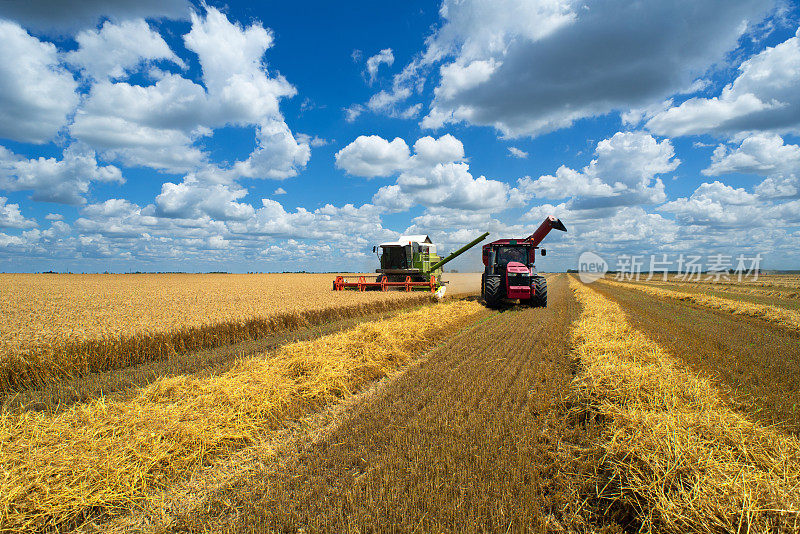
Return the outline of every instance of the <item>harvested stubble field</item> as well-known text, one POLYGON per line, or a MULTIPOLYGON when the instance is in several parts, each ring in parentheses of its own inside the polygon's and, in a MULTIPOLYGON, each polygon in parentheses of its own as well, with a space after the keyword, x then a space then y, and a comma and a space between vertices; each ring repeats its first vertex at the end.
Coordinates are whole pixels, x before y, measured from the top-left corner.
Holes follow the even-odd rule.
POLYGON ((418 293, 346 292, 334 294, 331 290, 332 274, 155 274, 99 275, 0 274, 0 355, 0 392, 45 385, 54 381, 166 358, 173 354, 199 350, 257 338, 281 330, 398 308, 427 299, 418 293))
POLYGON ((462 532, 557 531, 568 526, 583 527, 580 511, 581 482, 568 472, 582 469, 580 449, 571 444, 586 444, 586 431, 570 423, 563 397, 568 393, 573 369, 568 330, 580 311, 563 275, 550 284, 551 306, 546 309, 518 308, 488 315, 474 328, 450 338, 426 358, 372 394, 361 398, 330 432, 293 450, 284 461, 271 463, 222 489, 204 506, 182 518, 172 529, 202 532, 210 528, 223 531, 338 532, 462 532))
MULTIPOLYGON (((301 342, 279 344, 210 369, 158 378, 115 398, 95 397, 58 412, 5 411, 0 432, 0 530, 72 529, 88 531, 357 532, 409 531, 438 532, 797 532, 800 525, 800 419, 797 415, 800 342, 796 331, 766 317, 737 314, 736 309, 648 292, 629 284, 597 283, 587 287, 564 275, 549 275, 550 305, 545 309, 518 307, 492 311, 469 299, 422 307, 415 311, 339 327, 301 342)), ((198 353, 199 362, 215 359, 198 353)))
POLYGON ((0 414, 0 524, 4 528, 27 530, 75 527, 94 514, 115 512, 141 505, 148 495, 206 463, 259 440, 263 434, 277 429, 285 419, 296 417, 354 391, 411 358, 482 309, 474 302, 457 302, 426 307, 382 321, 362 324, 351 330, 313 340, 290 344, 271 352, 240 360, 227 372, 205 376, 186 375, 159 379, 128 399, 117 401, 101 397, 55 414, 26 411, 0 414))
POLYGON ((711 381, 693 372, 643 333, 634 328, 619 305, 573 280, 573 286, 583 306, 583 314, 574 331, 574 345, 582 367, 572 387, 579 413, 602 421, 605 429, 596 443, 600 451, 595 472, 599 491, 592 497, 608 504, 606 510, 642 531, 687 532, 797 532, 800 509, 800 441, 795 437, 751 421, 731 408, 711 381))
POLYGON ((710 377, 724 393, 730 405, 767 425, 777 425, 795 434, 800 433, 800 334, 793 326, 769 315, 761 314, 762 309, 744 309, 754 313, 742 313, 735 304, 721 307, 714 300, 709 307, 704 299, 698 302, 667 293, 660 294, 645 291, 633 284, 616 284, 601 282, 593 285, 595 289, 619 303, 635 326, 649 335, 662 346, 701 375, 710 377))
POLYGON ((731 313, 765 320, 787 329, 800 333, 800 311, 789 309, 773 304, 761 304, 750 302, 744 299, 738 299, 727 296, 723 298, 706 293, 668 289, 664 289, 648 283, 626 282, 621 282, 608 278, 600 280, 600 284, 612 285, 631 288, 641 291, 657 298, 669 298, 731 313))
POLYGON ((751 283, 696 281, 689 282, 671 281, 666 282, 661 279, 655 279, 648 281, 632 282, 662 289, 692 293, 745 302, 755 304, 776 306, 794 311, 800 312, 800 288, 792 288, 784 286, 757 286, 751 283))
MULTIPOLYGON (((693 284, 705 284, 711 281, 717 285, 721 285, 744 286, 752 288, 774 288, 786 290, 795 290, 800 289, 800 275, 792 274, 761 274, 757 276, 751 275, 743 275, 740 280, 739 275, 721 275, 709 274, 705 273, 698 278, 695 274, 685 275, 668 274, 668 282, 693 284)), ((654 278, 662 279, 662 275, 658 275, 654 278)))

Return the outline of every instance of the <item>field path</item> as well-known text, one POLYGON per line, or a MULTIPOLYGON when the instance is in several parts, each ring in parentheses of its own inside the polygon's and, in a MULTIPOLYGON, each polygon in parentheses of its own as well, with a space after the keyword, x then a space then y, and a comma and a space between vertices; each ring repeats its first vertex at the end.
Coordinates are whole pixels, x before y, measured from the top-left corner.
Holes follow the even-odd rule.
POLYGON ((300 450, 299 454, 283 465, 271 464, 255 475, 231 485, 176 526, 178 530, 277 531, 490 531, 560 529, 561 513, 574 499, 572 482, 563 474, 573 451, 563 440, 587 438, 568 424, 562 400, 568 393, 573 370, 569 347, 569 327, 580 311, 564 275, 550 278, 550 305, 546 310, 518 307, 496 314, 466 333, 455 336, 433 351, 429 357, 354 406, 335 430, 300 450))
POLYGON ((656 297, 628 287, 595 282, 591 288, 618 303, 625 312, 632 326, 646 334, 676 358, 686 363, 694 372, 711 378, 718 385, 732 407, 767 425, 777 425, 794 434, 800 433, 800 337, 797 333, 759 319, 712 309, 688 302, 656 297))

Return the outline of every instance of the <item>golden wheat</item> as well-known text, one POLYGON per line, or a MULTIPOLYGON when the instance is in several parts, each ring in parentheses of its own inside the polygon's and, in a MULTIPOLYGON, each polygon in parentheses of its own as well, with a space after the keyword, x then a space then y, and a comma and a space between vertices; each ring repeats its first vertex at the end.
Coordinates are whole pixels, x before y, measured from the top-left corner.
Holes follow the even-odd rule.
POLYGON ((800 440, 754 423, 728 409, 720 399, 711 383, 685 370, 656 344, 628 325, 621 307, 572 279, 573 290, 585 309, 573 332, 573 343, 582 368, 574 381, 574 395, 578 411, 584 416, 599 417, 606 426, 598 445, 599 449, 596 488, 604 509, 616 508, 631 513, 641 525, 641 531, 692 532, 791 532, 797 525, 800 508, 800 440))
POLYGON ((359 315, 371 311, 390 310, 423 298, 418 294, 395 292, 331 292, 332 274, 277 274, 255 275, 201 274, 67 275, 2 274, 0 280, 0 353, 0 392, 49 382, 59 378, 132 365, 178 352, 202 349, 259 337, 277 330, 359 315))
POLYGON ((791 330, 800 331, 800 314, 777 306, 757 304, 720 298, 707 295, 662 289, 642 284, 624 283, 602 278, 601 283, 609 284, 639 290, 654 296, 669 298, 681 301, 687 301, 709 308, 721 310, 730 313, 758 318, 791 330))
POLYGON ((240 448, 280 425, 288 417, 295 417, 349 393, 420 353, 460 322, 483 309, 475 302, 455 302, 424 307, 389 320, 365 323, 353 329, 314 340, 287 345, 275 352, 242 360, 229 372, 213 377, 182 376, 159 379, 129 401, 110 401, 102 398, 55 415, 31 412, 0 415, 0 529, 70 528, 87 514, 127 509, 146 498, 149 491, 169 483, 214 458, 240 448))

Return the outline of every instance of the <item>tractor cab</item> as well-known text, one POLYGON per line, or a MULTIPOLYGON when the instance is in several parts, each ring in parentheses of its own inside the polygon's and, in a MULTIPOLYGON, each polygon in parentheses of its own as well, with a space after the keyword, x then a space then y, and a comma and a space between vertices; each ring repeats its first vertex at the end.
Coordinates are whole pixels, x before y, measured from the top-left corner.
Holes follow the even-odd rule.
POLYGON ((499 266, 507 266, 509 263, 514 262, 524 265, 532 264, 530 249, 530 245, 521 244, 509 245, 500 245, 493 247, 495 251, 495 263, 499 266))

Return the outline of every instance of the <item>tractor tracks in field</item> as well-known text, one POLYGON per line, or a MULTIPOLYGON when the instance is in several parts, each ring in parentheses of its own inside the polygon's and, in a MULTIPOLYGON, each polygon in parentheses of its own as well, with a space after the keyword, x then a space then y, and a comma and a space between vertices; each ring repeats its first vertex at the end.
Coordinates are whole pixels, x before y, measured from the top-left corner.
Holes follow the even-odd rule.
POLYGON ((468 329, 450 337, 420 361, 347 404, 314 439, 300 440, 297 447, 279 461, 264 462, 244 477, 237 478, 171 526, 174 531, 367 531, 457 531, 560 530, 575 517, 567 517, 576 504, 576 482, 568 474, 570 464, 578 461, 574 443, 585 443, 586 429, 572 426, 564 400, 574 373, 569 331, 580 310, 564 276, 551 277, 550 307, 543 309, 520 307, 488 313, 468 329))

